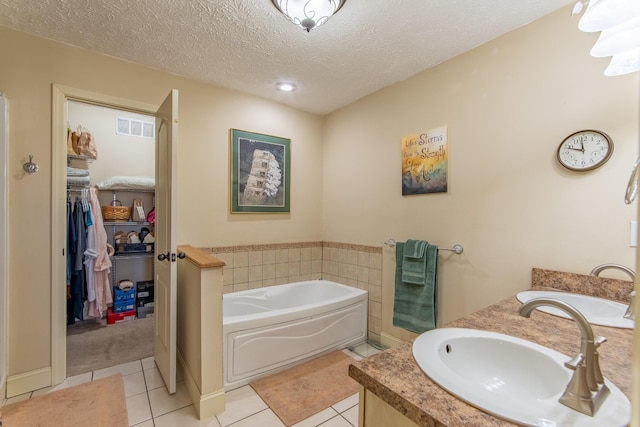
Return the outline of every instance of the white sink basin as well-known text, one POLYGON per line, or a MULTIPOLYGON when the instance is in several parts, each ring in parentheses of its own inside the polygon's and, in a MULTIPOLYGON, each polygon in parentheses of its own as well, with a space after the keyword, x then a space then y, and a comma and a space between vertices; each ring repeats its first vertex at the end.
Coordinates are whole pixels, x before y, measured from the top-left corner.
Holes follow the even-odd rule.
POLYGON ((552 427, 557 426, 594 427, 610 427, 625 426, 630 422, 631 408, 629 400, 615 385, 604 379, 611 392, 593 418, 573 410, 558 402, 568 383, 572 373, 563 363, 571 358, 553 350, 519 338, 486 331, 458 328, 442 328, 425 332, 416 339, 413 345, 413 355, 420 368, 437 384, 455 396, 480 409, 497 417, 528 426, 552 427))
MULTIPOLYGON (((601 298, 565 292, 541 291, 535 291, 531 290, 518 293, 516 296, 520 302, 525 303, 532 299, 541 297, 558 299, 571 305, 583 314, 589 323, 596 325, 630 329, 634 328, 634 321, 623 317, 627 309, 627 305, 613 301, 601 298)), ((565 312, 556 308, 547 306, 540 306, 535 309, 564 318, 570 318, 565 312)))

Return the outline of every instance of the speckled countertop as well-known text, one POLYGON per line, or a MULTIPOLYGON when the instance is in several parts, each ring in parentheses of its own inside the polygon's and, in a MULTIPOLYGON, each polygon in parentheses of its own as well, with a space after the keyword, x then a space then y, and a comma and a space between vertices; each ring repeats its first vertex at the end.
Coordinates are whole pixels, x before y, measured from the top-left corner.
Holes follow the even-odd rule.
MULTIPOLYGON (((437 427, 472 426, 512 426, 517 425, 489 415, 456 398, 430 380, 422 371, 414 360, 412 353, 412 342, 405 343, 352 364, 349 371, 351 377, 401 413, 420 426, 437 427)), ((528 319, 517 314, 520 304, 514 296, 444 326, 478 329, 497 332, 525 339, 556 350, 572 357, 577 353, 580 347, 580 332, 573 321, 537 311, 528 319)), ((632 282, 537 269, 533 269, 531 288, 570 291, 627 302, 632 282)), ((604 376, 617 386, 627 397, 631 397, 632 330, 605 327, 593 325, 594 334, 606 337, 607 341, 599 348, 601 369, 604 376)))

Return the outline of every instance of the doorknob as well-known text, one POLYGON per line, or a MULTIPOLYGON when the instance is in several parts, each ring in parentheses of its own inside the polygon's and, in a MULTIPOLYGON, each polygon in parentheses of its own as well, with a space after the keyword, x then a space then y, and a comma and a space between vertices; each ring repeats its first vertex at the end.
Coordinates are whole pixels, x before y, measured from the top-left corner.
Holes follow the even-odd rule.
POLYGON ((184 259, 186 256, 184 252, 179 252, 177 255, 178 258, 180 259, 184 259))
POLYGON ((169 253, 165 254, 164 253, 160 253, 157 257, 159 261, 162 261, 169 260, 169 253))

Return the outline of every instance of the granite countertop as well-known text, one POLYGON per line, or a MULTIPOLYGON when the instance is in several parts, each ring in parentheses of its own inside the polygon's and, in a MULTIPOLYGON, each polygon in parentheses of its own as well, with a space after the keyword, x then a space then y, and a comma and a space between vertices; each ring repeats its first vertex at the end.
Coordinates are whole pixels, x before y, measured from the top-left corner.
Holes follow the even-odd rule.
MULTIPOLYGON (((430 380, 417 365, 412 354, 412 340, 350 365, 349 373, 352 378, 420 426, 438 427, 469 426, 513 426, 517 424, 499 419, 473 407, 450 394, 430 380)), ((571 357, 580 350, 580 333, 574 321, 536 311, 528 318, 517 315, 521 303, 513 296, 463 318, 450 323, 444 326, 486 330, 522 338, 556 350, 571 357)), ((606 337, 607 341, 599 347, 601 369, 604 376, 619 388, 627 397, 631 397, 632 340, 633 330, 605 327, 593 325, 594 334, 606 337)), ((532 288, 555 290, 570 290, 564 284, 581 280, 570 273, 551 272, 534 269, 532 276, 532 288)), ((631 282, 614 280, 612 286, 595 286, 593 292, 583 292, 588 294, 620 300, 628 299, 627 295, 632 286, 631 282), (612 288, 615 295, 609 293, 612 288)), ((598 279, 608 281, 612 279, 598 279)))

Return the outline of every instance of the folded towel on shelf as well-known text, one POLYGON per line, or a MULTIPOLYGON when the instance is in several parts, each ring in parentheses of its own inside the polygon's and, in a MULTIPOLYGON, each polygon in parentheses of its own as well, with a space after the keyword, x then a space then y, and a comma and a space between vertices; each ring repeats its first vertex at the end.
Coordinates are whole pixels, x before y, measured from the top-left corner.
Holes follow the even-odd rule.
POLYGON ((89 176, 67 176, 67 185, 72 186, 89 186, 91 182, 91 180, 89 176))
POLYGON ((426 271, 426 265, 425 258, 428 242, 421 240, 407 240, 404 244, 404 250, 402 260, 402 281, 406 283, 410 283, 422 285, 424 282, 426 271))
MULTIPOLYGON (((425 263, 424 270, 424 279, 422 283, 418 284, 403 281, 403 271, 405 243, 396 243, 396 262, 393 325, 416 333, 420 333, 436 328, 437 316, 437 267, 438 247, 427 243, 425 247, 423 259, 425 263)), ((411 254, 415 253, 412 247, 411 254)))
POLYGON ((67 167, 67 176, 70 177, 82 177, 89 176, 90 173, 88 169, 84 169, 71 167, 67 167))
POLYGON ((96 188, 103 190, 140 190, 147 191, 145 190, 153 191, 155 188, 155 178, 143 176, 114 176, 96 184, 96 188))

